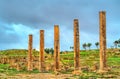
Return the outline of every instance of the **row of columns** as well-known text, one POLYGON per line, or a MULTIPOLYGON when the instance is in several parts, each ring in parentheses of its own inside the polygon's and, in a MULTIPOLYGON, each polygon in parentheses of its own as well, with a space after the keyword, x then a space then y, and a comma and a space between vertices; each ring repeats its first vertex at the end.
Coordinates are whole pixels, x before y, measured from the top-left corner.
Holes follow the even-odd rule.
MULTIPOLYGON (((57 71, 59 70, 60 56, 60 49, 59 36, 59 27, 60 26, 56 25, 54 27, 54 61, 55 59, 54 64, 55 65, 54 70, 57 71)), ((40 30, 40 47, 39 60, 39 70, 41 73, 44 69, 44 30, 40 30)), ((31 71, 32 69, 32 44, 33 38, 32 40, 33 36, 31 35, 29 35, 29 39, 28 52, 28 71, 31 71)))
MULTIPOLYGON (((99 22, 100 20, 99 24, 100 34, 99 33, 100 37, 99 39, 100 45, 100 70, 98 71, 103 72, 106 66, 106 13, 105 11, 101 11, 100 13, 99 11, 99 22)), ((74 72, 78 71, 77 72, 77 73, 80 72, 81 72, 80 59, 80 44, 79 39, 80 41, 79 32, 79 23, 78 19, 74 19, 74 72)), ((60 40, 59 36, 60 38, 59 33, 59 27, 60 26, 56 25, 54 27, 54 67, 55 65, 54 70, 57 71, 61 68, 59 68, 60 60, 60 42, 59 38, 60 40)), ((40 45, 39 62, 40 60, 39 65, 39 70, 42 71, 43 71, 44 63, 44 30, 40 30, 40 45)), ((29 35, 29 39, 28 54, 28 69, 29 71, 32 70, 32 35, 29 35)))

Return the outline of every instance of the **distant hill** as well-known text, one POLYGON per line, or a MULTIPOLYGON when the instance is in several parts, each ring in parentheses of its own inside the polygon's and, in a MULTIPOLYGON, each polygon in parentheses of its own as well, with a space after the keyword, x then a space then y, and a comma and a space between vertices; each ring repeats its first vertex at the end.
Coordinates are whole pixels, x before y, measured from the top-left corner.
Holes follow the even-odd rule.
MULTIPOLYGON (((10 49, 6 50, 2 50, 0 51, 0 55, 15 56, 27 56, 28 50, 26 49, 10 49)), ((37 51, 34 49, 33 51, 33 55, 38 55, 39 51, 37 51)))

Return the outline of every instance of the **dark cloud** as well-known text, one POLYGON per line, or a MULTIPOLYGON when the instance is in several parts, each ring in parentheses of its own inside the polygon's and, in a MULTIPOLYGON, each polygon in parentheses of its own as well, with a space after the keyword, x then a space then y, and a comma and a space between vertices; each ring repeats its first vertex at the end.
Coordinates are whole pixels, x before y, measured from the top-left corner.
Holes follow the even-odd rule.
MULTIPOLYGON (((0 45, 2 44, 9 44, 9 45, 14 43, 15 44, 15 43, 18 43, 20 40, 19 36, 14 32, 14 29, 11 28, 9 26, 5 26, 5 25, 0 24, 0 45)), ((1 47, 1 46, 0 46, 1 47)))
MULTIPOLYGON (((92 23, 88 25, 84 25, 85 24, 87 23, 87 24, 91 22, 91 21, 98 21, 98 19, 96 18, 98 15, 99 10, 105 10, 107 9, 108 11, 120 11, 116 9, 119 5, 119 1, 118 0, 114 1, 102 1, 104 0, 98 1, 94 0, 90 1, 84 1, 74 0, 76 1, 69 0, 71 1, 67 0, 66 1, 62 0, 58 1, 59 0, 53 0, 50 2, 47 0, 30 0, 32 1, 26 0, 10 0, 12 1, 6 0, 1 0, 0 3, 0 18, 5 21, 11 23, 11 22, 19 24, 23 24, 30 27, 39 28, 44 26, 46 28, 50 28, 47 26, 51 26, 51 27, 55 24, 60 24, 65 26, 69 28, 73 19, 76 18, 77 18, 81 21, 79 22, 84 24, 83 25, 83 26, 80 27, 84 29, 86 26, 87 28, 96 27, 95 25, 97 24, 96 22, 94 23, 92 22, 92 23), (115 6, 115 7, 111 5, 114 4, 115 6)), ((119 12, 115 12, 117 13, 119 12)))
MULTIPOLYGON (((119 9, 120 5, 120 0, 102 0, 98 1, 94 0, 88 1, 90 0, 82 0, 84 1, 78 0, 51 0, 53 1, 47 0, 0 0, 0 34, 2 34, 0 39, 0 43, 2 44, 7 43, 18 43, 18 41, 25 39, 27 34, 33 31, 30 31, 34 29, 38 30, 38 32, 35 32, 35 34, 39 32, 40 29, 44 29, 46 32, 46 46, 51 47, 49 46, 53 45, 53 30, 54 25, 57 24, 60 26, 61 34, 61 45, 64 49, 67 48, 69 49, 69 45, 73 45, 73 38, 73 19, 77 18, 78 19, 79 19, 80 30, 81 38, 85 40, 86 41, 93 41, 91 37, 93 37, 95 41, 98 41, 99 35, 98 37, 99 31, 99 11, 104 10, 106 11, 107 27, 108 31, 107 32, 107 37, 110 39, 112 36, 111 32, 119 33, 114 31, 117 27, 118 28, 120 20, 120 11, 119 9), (25 32, 23 33, 17 33, 17 32, 19 29, 15 30, 18 26, 20 30, 21 30, 28 26, 27 30, 22 31, 18 31, 19 32, 25 32), (15 24, 17 26, 13 27, 11 26, 11 24, 15 24), (21 24, 23 26, 19 26, 17 25, 21 24), (67 33, 67 38, 66 36, 67 33), (52 39, 48 39, 51 38, 52 38, 52 39), (114 30, 113 29, 114 26, 114 30), (69 42, 68 40, 69 38, 69 42)), ((35 42, 36 45, 39 42, 35 42)), ((38 41, 37 39, 34 40, 38 41)), ((117 38, 117 37, 118 36, 114 37, 117 38)))

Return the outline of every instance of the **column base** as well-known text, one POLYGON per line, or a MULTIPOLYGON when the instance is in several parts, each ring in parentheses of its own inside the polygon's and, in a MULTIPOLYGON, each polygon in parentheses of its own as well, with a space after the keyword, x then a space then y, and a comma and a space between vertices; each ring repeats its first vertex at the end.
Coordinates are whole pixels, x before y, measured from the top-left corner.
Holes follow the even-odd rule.
POLYGON ((56 70, 55 72, 54 70, 55 75, 60 75, 60 70, 56 70))
POLYGON ((42 71, 40 68, 39 72, 43 72, 46 71, 42 69, 42 71))
POLYGON ((98 73, 106 73, 112 70, 111 69, 110 67, 106 67, 103 69, 99 69, 98 73))
POLYGON ((46 71, 45 67, 41 67, 43 68, 39 68, 39 72, 45 72, 46 71))
POLYGON ((71 73, 74 75, 78 75, 82 74, 82 71, 80 70, 75 70, 71 73))
POLYGON ((28 71, 33 71, 33 69, 28 69, 28 71))
POLYGON ((109 71, 100 69, 97 73, 102 74, 107 73, 109 71))

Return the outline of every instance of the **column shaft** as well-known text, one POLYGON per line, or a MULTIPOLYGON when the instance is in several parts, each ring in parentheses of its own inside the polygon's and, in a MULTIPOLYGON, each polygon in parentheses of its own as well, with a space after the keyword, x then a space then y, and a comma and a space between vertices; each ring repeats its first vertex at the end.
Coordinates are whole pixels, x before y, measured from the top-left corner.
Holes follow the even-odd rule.
POLYGON ((32 44, 33 38, 32 40, 32 35, 29 35, 29 39, 28 52, 28 71, 31 71, 32 69, 32 44))
POLYGON ((75 70, 80 70, 80 50, 79 37, 79 24, 78 19, 74 19, 74 66, 75 70))
POLYGON ((100 43, 100 70, 104 70, 104 67, 106 67, 106 12, 102 11, 100 12, 99 13, 99 18, 100 32, 100 41, 99 39, 100 43))
POLYGON ((59 70, 60 57, 60 50, 59 37, 59 27, 60 26, 56 25, 54 27, 54 54, 55 66, 55 71, 59 70))
POLYGON ((40 71, 43 71, 44 69, 43 70, 44 66, 44 30, 40 30, 40 53, 39 57, 40 65, 40 71))

